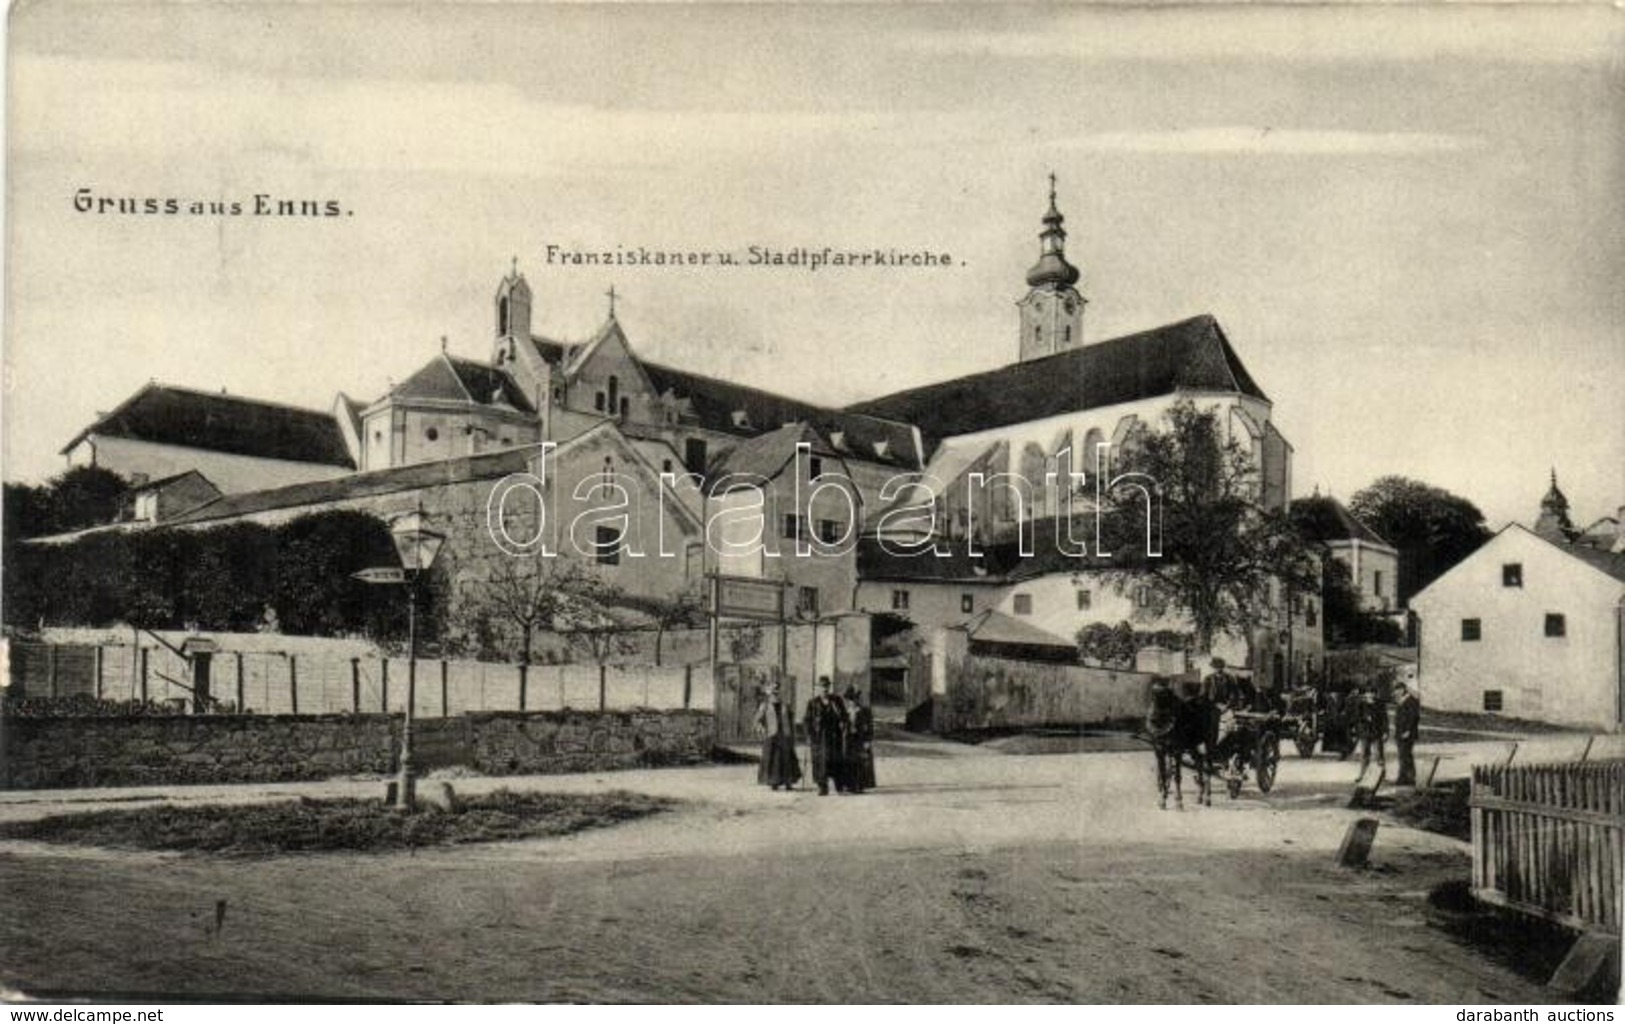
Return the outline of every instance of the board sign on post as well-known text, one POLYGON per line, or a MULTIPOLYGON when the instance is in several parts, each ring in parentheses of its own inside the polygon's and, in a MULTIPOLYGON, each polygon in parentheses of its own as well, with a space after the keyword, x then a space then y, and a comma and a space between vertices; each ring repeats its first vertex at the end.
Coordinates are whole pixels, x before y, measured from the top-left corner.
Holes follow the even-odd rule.
POLYGON ((369 584, 401 584, 406 582, 405 570, 400 567, 374 567, 361 570, 352 574, 353 578, 369 584))
POLYGON ((716 618, 730 618, 774 622, 782 622, 784 618, 784 602, 785 588, 779 581, 740 577, 718 576, 716 580, 716 598, 713 613, 716 618))

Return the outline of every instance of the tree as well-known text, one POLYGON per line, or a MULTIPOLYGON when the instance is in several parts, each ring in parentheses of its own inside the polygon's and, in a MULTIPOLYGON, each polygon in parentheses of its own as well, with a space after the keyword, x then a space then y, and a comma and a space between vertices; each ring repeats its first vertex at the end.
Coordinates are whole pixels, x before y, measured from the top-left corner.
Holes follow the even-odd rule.
POLYGON ((1380 478, 1354 495, 1348 504, 1351 512, 1399 551, 1398 598, 1401 604, 1476 550, 1490 537, 1482 513, 1473 503, 1447 491, 1410 478, 1391 475, 1380 478))
POLYGON ((114 522, 128 488, 128 483, 118 474, 104 468, 92 466, 77 466, 55 477, 49 484, 55 532, 69 531, 114 522))
POLYGON ((708 617, 707 601, 702 592, 700 582, 695 582, 681 587, 665 597, 644 597, 639 595, 623 594, 619 598, 622 607, 637 611, 648 617, 655 630, 655 665, 662 665, 663 641, 665 633, 672 629, 705 625, 708 617))
POLYGON ((497 618, 515 627, 520 637, 522 665, 531 663, 534 634, 537 629, 553 628, 563 612, 572 604, 571 595, 583 589, 588 575, 579 564, 560 558, 536 558, 527 560, 511 559, 506 561, 486 580, 469 584, 463 606, 464 620, 470 623, 483 617, 497 618))
POLYGON ((101 467, 81 466, 71 468, 40 486, 12 483, 4 484, 4 528, 9 541, 56 534, 114 522, 128 489, 128 483, 116 473, 101 467))
POLYGON ((1354 646, 1367 643, 1397 644, 1403 640, 1403 631, 1397 623, 1364 608, 1347 564, 1328 556, 1325 560, 1322 590, 1322 608, 1325 637, 1329 646, 1354 646))
POLYGON ((1284 510, 1265 508, 1260 499, 1262 490, 1250 451, 1226 433, 1216 409, 1200 410, 1186 398, 1165 413, 1166 430, 1144 432, 1120 452, 1116 473, 1137 474, 1154 494, 1153 515, 1160 519, 1161 556, 1148 557, 1145 538, 1146 503, 1138 489, 1121 484, 1112 490, 1099 514, 1113 562, 1103 573, 1121 590, 1131 586, 1148 588, 1149 604, 1183 612, 1190 619, 1198 649, 1207 652, 1221 633, 1240 634, 1250 642, 1254 628, 1266 621, 1273 591, 1312 588, 1318 579, 1314 558, 1284 510))
POLYGON ((615 611, 627 607, 627 596, 623 589, 594 573, 584 572, 565 595, 565 600, 555 619, 559 631, 574 644, 588 652, 597 664, 604 665, 616 654, 630 654, 635 648, 629 636, 637 627, 624 621, 615 611))
POLYGON ((1133 665, 1138 650, 1135 633, 1130 623, 1123 621, 1114 626, 1103 623, 1089 623, 1078 630, 1076 637, 1080 657, 1107 666, 1133 665))

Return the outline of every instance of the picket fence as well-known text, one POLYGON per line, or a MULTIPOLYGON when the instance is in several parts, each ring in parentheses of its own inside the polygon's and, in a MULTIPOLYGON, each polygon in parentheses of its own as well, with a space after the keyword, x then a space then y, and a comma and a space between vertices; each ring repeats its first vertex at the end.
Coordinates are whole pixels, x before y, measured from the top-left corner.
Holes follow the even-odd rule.
POLYGON ((1482 900, 1576 928, 1604 930, 1618 934, 1621 927, 1621 875, 1625 862, 1625 759, 1586 763, 1474 766, 1470 801, 1474 896, 1482 900))

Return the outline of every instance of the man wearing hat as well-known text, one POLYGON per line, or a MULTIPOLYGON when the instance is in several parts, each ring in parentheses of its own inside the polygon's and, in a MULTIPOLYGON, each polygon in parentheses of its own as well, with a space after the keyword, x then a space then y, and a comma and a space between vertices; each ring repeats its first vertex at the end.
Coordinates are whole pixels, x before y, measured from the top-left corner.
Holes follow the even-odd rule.
POLYGON ((846 709, 840 698, 834 696, 832 683, 828 676, 821 676, 818 681, 817 692, 807 705, 804 722, 810 753, 812 775, 820 796, 828 795, 830 783, 834 781, 838 793, 846 791, 845 749, 849 727, 849 721, 846 709))
POLYGON ((1399 765, 1396 786, 1414 786, 1416 782, 1416 770, 1414 758, 1414 748, 1419 732, 1420 703, 1415 684, 1414 668, 1406 667, 1394 689, 1396 699, 1394 736, 1398 754, 1399 765))

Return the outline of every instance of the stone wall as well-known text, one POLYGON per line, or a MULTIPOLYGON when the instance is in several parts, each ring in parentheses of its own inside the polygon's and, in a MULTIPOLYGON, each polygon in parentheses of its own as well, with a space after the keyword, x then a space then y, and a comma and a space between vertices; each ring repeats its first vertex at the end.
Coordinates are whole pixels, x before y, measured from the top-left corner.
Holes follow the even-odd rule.
POLYGON ((597 714, 565 711, 533 714, 500 712, 467 716, 471 735, 469 766, 490 775, 562 773, 691 764, 708 760, 712 748, 713 716, 709 712, 685 711, 670 712, 640 711, 597 714))
MULTIPOLYGON (((0 719, 0 788, 17 789, 297 781, 357 774, 384 774, 395 769, 400 717, 373 715, 77 717, 0 719)), ((423 770, 460 764, 492 775, 557 773, 700 763, 710 758, 714 716, 698 711, 558 712, 473 714, 445 719, 425 719, 414 722, 414 759, 423 770)))
POLYGON ((1036 726, 1075 727, 1138 720, 1145 714, 1152 675, 1069 664, 1034 662, 969 654, 965 649, 963 631, 944 630, 938 636, 947 642, 933 657, 945 657, 945 692, 932 694, 932 727, 940 733, 1036 726))

